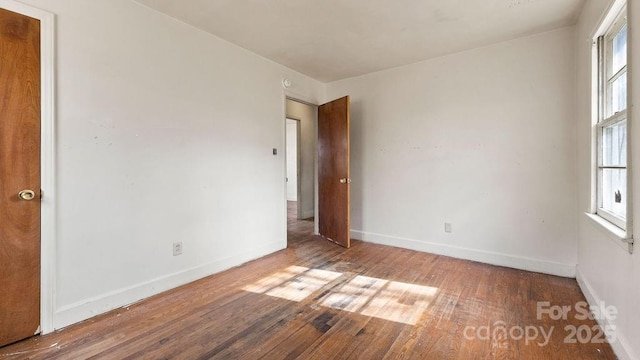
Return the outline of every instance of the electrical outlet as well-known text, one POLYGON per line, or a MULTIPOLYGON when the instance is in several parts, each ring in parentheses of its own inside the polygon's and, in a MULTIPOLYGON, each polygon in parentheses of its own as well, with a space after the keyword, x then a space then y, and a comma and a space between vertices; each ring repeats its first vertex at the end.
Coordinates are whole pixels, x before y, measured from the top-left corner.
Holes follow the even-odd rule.
POLYGON ((444 231, 447 233, 452 233, 452 227, 451 223, 444 223, 444 231))
POLYGON ((176 242, 174 243, 173 244, 173 256, 181 255, 182 254, 183 246, 182 242, 176 242))

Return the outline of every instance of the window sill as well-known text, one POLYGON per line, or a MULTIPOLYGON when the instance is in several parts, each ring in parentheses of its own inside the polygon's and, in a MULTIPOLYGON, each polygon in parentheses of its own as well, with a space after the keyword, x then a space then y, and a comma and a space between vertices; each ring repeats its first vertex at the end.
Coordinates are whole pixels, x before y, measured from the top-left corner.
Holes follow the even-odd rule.
POLYGON ((590 219, 592 223, 604 233, 612 240, 618 245, 622 248, 626 250, 628 249, 628 244, 624 242, 627 235, 626 231, 618 227, 610 222, 595 214, 589 213, 585 213, 586 217, 590 219))

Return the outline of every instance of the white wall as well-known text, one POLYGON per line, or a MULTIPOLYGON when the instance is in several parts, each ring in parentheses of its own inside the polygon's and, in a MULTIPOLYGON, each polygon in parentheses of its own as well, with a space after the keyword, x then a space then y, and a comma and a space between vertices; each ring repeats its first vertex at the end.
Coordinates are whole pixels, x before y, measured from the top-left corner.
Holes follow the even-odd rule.
POLYGON ((286 156, 287 190, 287 201, 298 201, 298 126, 297 121, 288 119, 286 121, 286 156))
POLYGON ((281 82, 285 76, 293 81, 292 91, 317 101, 323 97, 324 85, 129 0, 28 0, 24 2, 56 14, 57 180, 58 188, 54 326, 58 328, 283 248, 286 244, 284 141, 284 93, 281 82), (172 244, 176 241, 183 241, 183 255, 172 257, 172 244), (279 148, 279 156, 272 156, 272 148, 279 148))
MULTIPOLYGON (((640 247, 636 245, 634 255, 629 254, 625 246, 604 229, 590 220, 584 213, 590 210, 591 198, 591 138, 592 134, 591 121, 591 68, 592 38, 604 14, 610 5, 611 0, 589 0, 586 4, 577 26, 577 80, 578 132, 578 280, 586 296, 592 303, 603 302, 608 306, 615 306, 619 313, 618 318, 609 324, 615 326, 619 340, 611 345, 621 359, 640 359, 640 312, 638 305, 640 298, 640 247)), ((633 200, 633 219, 636 229, 640 226, 640 141, 640 112, 637 106, 640 102, 640 69, 630 68, 632 78, 630 82, 632 96, 631 131, 629 138, 633 148, 633 158, 631 164, 633 175, 632 186, 635 192, 633 200)), ((640 4, 636 1, 630 1, 629 24, 630 34, 631 66, 640 66, 640 26, 640 4)))
POLYGON ((309 105, 299 102, 291 100, 287 100, 286 105, 287 116, 299 120, 300 132, 300 157, 299 166, 300 196, 298 200, 300 209, 300 218, 305 219, 310 218, 314 216, 315 180, 316 139, 316 115, 317 109, 309 105))
POLYGON ((415 64, 327 84, 327 100, 350 94, 352 101, 351 149, 352 179, 352 237, 364 240, 525 269, 568 276, 575 275, 576 253, 576 166, 574 75, 574 28, 558 30, 451 55, 415 64), (453 233, 444 233, 444 222, 451 222, 453 233))

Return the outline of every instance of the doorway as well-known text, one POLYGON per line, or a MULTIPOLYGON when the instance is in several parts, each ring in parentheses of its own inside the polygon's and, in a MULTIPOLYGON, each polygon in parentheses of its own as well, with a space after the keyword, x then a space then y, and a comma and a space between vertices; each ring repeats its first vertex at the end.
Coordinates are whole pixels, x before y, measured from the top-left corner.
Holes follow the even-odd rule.
POLYGON ((291 243, 291 227, 294 222, 298 225, 300 221, 313 219, 313 234, 347 248, 350 246, 350 178, 349 165, 350 99, 349 95, 317 106, 286 97, 286 119, 285 164, 287 171, 287 224, 288 242, 291 243))
POLYGON ((316 190, 315 182, 316 140, 317 107, 297 100, 286 99, 286 123, 287 133, 286 140, 287 192, 287 200, 295 202, 295 210, 297 218, 301 220, 312 220, 316 212, 315 208, 316 190))
POLYGON ((285 122, 286 134, 285 160, 287 181, 286 188, 287 212, 287 231, 289 244, 306 233, 306 235, 317 233, 315 224, 316 204, 316 138, 317 106, 298 100, 286 98, 286 118, 285 122))

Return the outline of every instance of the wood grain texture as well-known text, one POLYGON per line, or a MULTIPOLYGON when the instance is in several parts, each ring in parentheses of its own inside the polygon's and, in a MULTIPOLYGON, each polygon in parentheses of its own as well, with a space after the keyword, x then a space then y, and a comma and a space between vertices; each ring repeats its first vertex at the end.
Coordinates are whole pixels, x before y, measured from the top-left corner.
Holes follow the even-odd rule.
POLYGON ((340 183, 340 179, 350 179, 350 100, 347 96, 319 106, 318 111, 318 208, 319 231, 320 235, 340 245, 348 248, 350 244, 350 183, 340 183))
POLYGON ((0 349, 0 359, 377 359, 616 359, 608 343, 565 344, 565 326, 596 326, 593 320, 577 320, 571 315, 565 320, 536 319, 536 302, 542 300, 557 305, 571 305, 584 300, 575 280, 539 274, 356 241, 350 249, 339 247, 311 234, 314 221, 295 219, 295 205, 290 204, 288 249, 98 317, 49 335, 34 338, 0 349), (555 330, 548 345, 542 346, 498 334, 486 340, 465 338, 465 327, 493 324, 501 321, 510 326, 539 326, 555 330))
POLYGON ((9 343, 35 335, 40 323, 40 159, 40 26, 38 20, 0 9, 0 288, 0 345, 9 343), (31 201, 19 200, 18 193, 26 188, 36 192, 36 198, 31 201))

